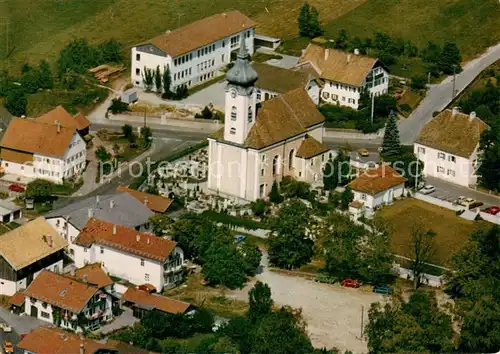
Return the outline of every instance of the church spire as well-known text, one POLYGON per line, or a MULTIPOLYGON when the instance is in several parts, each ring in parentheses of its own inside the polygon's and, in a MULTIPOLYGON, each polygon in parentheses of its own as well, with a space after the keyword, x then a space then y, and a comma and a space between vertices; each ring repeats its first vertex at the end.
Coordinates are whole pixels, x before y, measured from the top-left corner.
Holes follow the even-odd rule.
POLYGON ((250 56, 247 50, 244 39, 242 39, 240 47, 235 64, 226 74, 226 79, 229 84, 246 87, 252 86, 257 80, 258 76, 256 72, 250 64, 250 56))

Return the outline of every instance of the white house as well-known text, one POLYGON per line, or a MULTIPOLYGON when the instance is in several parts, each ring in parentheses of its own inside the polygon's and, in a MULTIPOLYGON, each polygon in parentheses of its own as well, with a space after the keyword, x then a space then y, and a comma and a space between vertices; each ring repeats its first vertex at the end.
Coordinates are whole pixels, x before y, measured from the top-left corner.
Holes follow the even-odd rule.
POLYGON ((171 89, 175 90, 181 83, 190 87, 215 77, 221 69, 231 62, 231 55, 239 49, 241 43, 243 39, 252 54, 254 49, 255 22, 238 11, 230 11, 226 13, 217 14, 189 24, 172 31, 167 32, 140 44, 132 48, 131 66, 131 82, 136 86, 144 87, 143 78, 145 68, 155 70, 158 66, 162 73, 166 67, 170 68, 172 84, 171 89))
POLYGON ((360 210, 371 212, 379 206, 391 203, 397 198, 404 196, 404 190, 406 179, 388 165, 383 164, 375 168, 365 170, 355 179, 348 184, 354 195, 354 199, 350 206, 350 209, 354 208, 360 210))
POLYGON ((28 119, 14 118, 10 123, 0 143, 1 150, 0 154, 1 164, 5 173, 32 178, 42 178, 60 184, 64 180, 80 175, 86 167, 86 144, 75 128, 62 125, 57 119, 50 124, 28 119))
POLYGON ((30 285, 25 291, 25 313, 31 316, 63 328, 79 332, 87 328, 93 330, 97 329, 102 323, 112 320, 113 316, 112 311, 112 297, 95 285, 71 276, 59 274, 44 270, 40 274, 30 285), (83 324, 82 316, 85 320, 83 324))
POLYGON ((467 187, 475 185, 477 181, 476 169, 477 169, 478 150, 481 134, 488 128, 487 124, 477 117, 474 111, 469 115, 460 113, 457 108, 450 110, 445 110, 428 122, 421 131, 414 144, 414 151, 417 156, 424 164, 423 175, 434 177, 467 187))
POLYGON ((0 274, 0 294, 11 296, 15 294, 18 290, 25 289, 38 275, 42 270, 47 269, 56 272, 60 272, 63 270, 64 248, 68 245, 57 233, 42 216, 32 221, 8 232, 1 236, 0 249, 0 267, 2 271, 0 274))
MULTIPOLYGON (((97 218, 104 221, 133 228, 138 231, 147 232, 149 229, 149 218, 155 213, 150 210, 150 205, 140 201, 130 194, 126 192, 117 192, 117 193, 100 196, 90 197, 73 202, 62 208, 51 211, 46 215, 46 219, 63 238, 71 245, 90 218, 97 218)), ((72 250, 70 247, 70 257, 73 257, 72 250)))
POLYGON ((255 83, 258 79, 258 74, 250 64, 250 58, 243 45, 235 65, 226 74, 227 83, 225 102, 225 124, 223 129, 209 138, 208 155, 209 159, 208 188, 215 192, 244 200, 255 200, 259 198, 266 198, 274 181, 280 181, 287 175, 310 183, 319 182, 323 165, 329 159, 330 151, 323 142, 323 130, 324 118, 304 88, 297 88, 257 105, 255 83))
POLYGON ((299 60, 298 66, 309 65, 315 68, 320 78, 324 81, 324 85, 321 91, 321 98, 325 103, 336 104, 357 109, 359 105, 359 101, 362 89, 367 89, 370 94, 377 96, 388 92, 389 78, 388 69, 377 59, 362 55, 357 50, 353 53, 346 52, 334 49, 325 48, 310 43, 299 60))
POLYGON ((253 63, 252 66, 258 75, 258 79, 255 84, 256 90, 256 101, 259 102, 265 101, 295 89, 300 88, 305 89, 308 93, 312 101, 317 105, 319 104, 320 86, 317 80, 318 76, 315 72, 305 69, 306 70, 296 69, 286 69, 271 65, 260 63, 253 63))
POLYGON ((159 291, 166 287, 174 286, 182 277, 181 273, 184 259, 183 252, 173 241, 163 239, 154 235, 139 232, 134 229, 91 218, 70 247, 73 252, 76 267, 80 267, 90 263, 101 263, 110 274, 138 285, 148 283, 153 285, 159 291))

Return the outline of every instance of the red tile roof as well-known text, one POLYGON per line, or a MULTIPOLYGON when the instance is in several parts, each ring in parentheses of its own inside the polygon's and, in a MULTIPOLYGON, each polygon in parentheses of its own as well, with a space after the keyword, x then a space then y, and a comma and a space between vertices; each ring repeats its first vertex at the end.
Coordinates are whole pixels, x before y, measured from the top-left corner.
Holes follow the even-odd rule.
POLYGON ((62 126, 72 128, 77 130, 81 130, 86 128, 90 126, 90 122, 80 113, 73 117, 65 110, 63 106, 59 106, 54 109, 35 119, 36 122, 45 124, 54 125, 55 121, 59 121, 62 126))
POLYGON ((102 268, 101 263, 96 263, 92 264, 89 264, 81 268, 75 270, 75 277, 81 281, 87 282, 91 284, 95 285, 100 288, 103 288, 114 283, 110 277, 102 268))
POLYGON ((165 312, 174 314, 179 313, 184 313, 190 307, 189 303, 184 302, 156 294, 152 294, 145 291, 134 288, 130 288, 122 295, 122 301, 131 302, 135 304, 145 306, 152 309, 156 309, 165 312))
POLYGON ((149 208, 152 212, 165 213, 170 206, 174 202, 171 199, 163 197, 164 196, 155 195, 131 189, 125 186, 119 186, 117 189, 118 192, 126 192, 149 208))
POLYGON ((48 303, 52 305, 78 313, 88 304, 94 294, 98 291, 97 287, 60 274, 54 273, 43 269, 40 273, 26 289, 25 294, 40 301, 48 303))
POLYGON ((160 238, 154 235, 139 232, 134 229, 114 224, 97 219, 91 217, 74 242, 74 243, 84 247, 89 247, 94 243, 106 246, 143 257, 163 262, 165 262, 176 246, 176 242, 160 238), (116 227, 116 233, 113 232, 114 226, 116 227))
POLYGON ((374 195, 380 192, 387 190, 392 187, 405 183, 407 179, 403 177, 389 166, 383 164, 376 168, 366 170, 358 177, 349 184, 349 185, 352 190, 374 195))
POLYGON ((9 304, 15 306, 19 307, 23 305, 24 304, 26 295, 25 295, 23 291, 19 291, 9 298, 9 304))

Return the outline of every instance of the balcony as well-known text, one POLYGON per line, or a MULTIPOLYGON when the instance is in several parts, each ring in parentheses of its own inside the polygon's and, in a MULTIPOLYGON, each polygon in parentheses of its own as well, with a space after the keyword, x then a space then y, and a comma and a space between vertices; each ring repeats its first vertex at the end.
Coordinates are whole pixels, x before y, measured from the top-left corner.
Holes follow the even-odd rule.
POLYGON ((87 305, 88 308, 91 309, 101 306, 101 305, 105 307, 106 303, 106 298, 104 297, 96 301, 92 302, 87 305))

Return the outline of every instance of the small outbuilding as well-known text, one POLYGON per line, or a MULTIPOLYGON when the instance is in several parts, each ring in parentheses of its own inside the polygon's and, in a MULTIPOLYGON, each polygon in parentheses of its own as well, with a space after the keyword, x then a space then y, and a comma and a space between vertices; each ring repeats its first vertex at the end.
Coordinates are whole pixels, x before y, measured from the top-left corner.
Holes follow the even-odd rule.
POLYGON ((14 203, 6 200, 0 199, 0 215, 1 219, 0 221, 4 223, 8 223, 19 219, 23 216, 22 215, 21 207, 14 203))
POLYGON ((137 91, 133 88, 130 88, 122 93, 121 97, 121 101, 128 104, 136 102, 138 99, 137 91))

